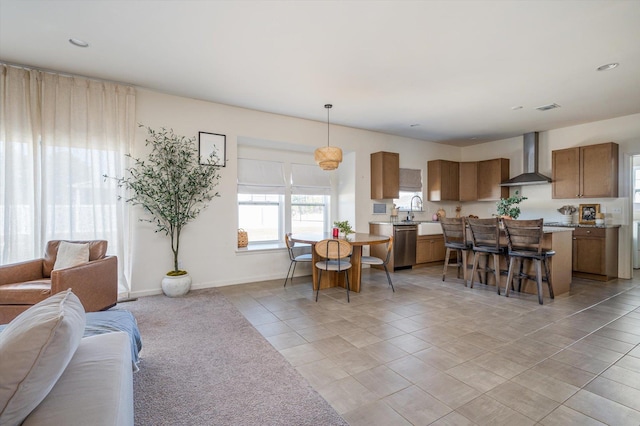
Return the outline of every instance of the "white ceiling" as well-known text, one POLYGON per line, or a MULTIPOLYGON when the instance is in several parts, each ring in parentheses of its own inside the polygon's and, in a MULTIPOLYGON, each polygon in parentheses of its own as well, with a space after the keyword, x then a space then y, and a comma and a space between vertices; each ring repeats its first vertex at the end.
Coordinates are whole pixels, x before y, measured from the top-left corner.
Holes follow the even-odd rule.
POLYGON ((0 61, 122 82, 172 94, 326 122, 325 103, 332 103, 331 123, 461 146, 640 112, 640 0, 550 1, 214 1, 118 1, 0 0, 0 61), (73 47, 67 40, 72 37, 88 41, 89 48, 73 47), (541 113, 533 108, 550 103, 560 104, 560 108, 541 113), (619 61, 619 68, 597 73, 597 66, 619 61))

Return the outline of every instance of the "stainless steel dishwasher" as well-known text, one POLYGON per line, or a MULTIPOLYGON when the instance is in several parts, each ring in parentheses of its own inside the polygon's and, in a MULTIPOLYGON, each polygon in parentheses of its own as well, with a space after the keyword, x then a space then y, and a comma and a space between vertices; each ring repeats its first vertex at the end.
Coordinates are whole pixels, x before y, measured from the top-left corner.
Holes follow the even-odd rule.
POLYGON ((394 241, 393 245, 394 259, 394 269, 398 269, 411 268, 416 262, 416 246, 417 242, 418 226, 414 224, 408 225, 394 225, 394 241))

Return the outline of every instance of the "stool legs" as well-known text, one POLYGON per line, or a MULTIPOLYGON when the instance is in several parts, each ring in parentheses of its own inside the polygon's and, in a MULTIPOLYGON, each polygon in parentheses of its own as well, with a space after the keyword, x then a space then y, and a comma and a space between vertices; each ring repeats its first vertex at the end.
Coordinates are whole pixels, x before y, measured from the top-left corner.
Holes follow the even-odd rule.
POLYGON ((522 280, 528 279, 530 280, 534 278, 523 271, 523 265, 525 260, 530 260, 534 262, 535 276, 539 304, 543 305, 543 294, 542 281, 547 281, 550 298, 554 300, 554 296, 549 266, 547 258, 543 258, 542 260, 534 258, 519 258, 516 262, 516 258, 512 256, 509 263, 509 270, 507 280, 505 287, 505 296, 508 297, 513 284, 514 275, 517 275, 519 282, 518 291, 521 291, 522 280), (519 261, 519 272, 513 272, 518 268, 517 264, 519 261), (543 276, 542 269, 544 266, 544 274, 543 276))

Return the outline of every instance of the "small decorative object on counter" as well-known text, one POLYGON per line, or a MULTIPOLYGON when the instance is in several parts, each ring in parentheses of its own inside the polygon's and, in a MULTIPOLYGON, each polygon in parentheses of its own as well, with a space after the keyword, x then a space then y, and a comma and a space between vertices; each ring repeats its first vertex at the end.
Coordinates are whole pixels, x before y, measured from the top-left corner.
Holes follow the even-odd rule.
POLYGON ((334 238, 338 238, 339 236, 339 228, 335 227, 332 230, 332 237, 334 238))
POLYGON ((396 222, 398 221, 398 215, 399 211, 394 202, 391 212, 391 222, 395 223, 396 222))
POLYGON ((440 208, 437 212, 438 220, 441 218, 445 218, 446 216, 446 211, 444 209, 440 208))
POLYGON ((605 221, 604 218, 604 213, 596 213, 595 225, 599 226, 603 226, 605 221))
POLYGON ((439 217, 437 213, 434 213, 432 217, 432 220, 435 221, 439 221, 439 217))
POLYGON ((566 205, 564 206, 563 206, 556 211, 560 212, 563 215, 561 223, 566 224, 571 224, 572 222, 572 216, 577 210, 574 206, 570 205, 566 205))

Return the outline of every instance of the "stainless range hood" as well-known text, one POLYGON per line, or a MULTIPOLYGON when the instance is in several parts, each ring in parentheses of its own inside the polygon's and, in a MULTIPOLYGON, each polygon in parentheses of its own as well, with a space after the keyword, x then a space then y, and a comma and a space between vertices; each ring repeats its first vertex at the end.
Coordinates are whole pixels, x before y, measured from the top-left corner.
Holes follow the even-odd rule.
POLYGON ((501 186, 512 186, 533 185, 550 183, 552 180, 548 177, 539 173, 538 170, 538 149, 539 141, 538 132, 532 132, 524 134, 523 150, 524 162, 523 160, 524 169, 524 173, 514 177, 502 183, 501 186))

